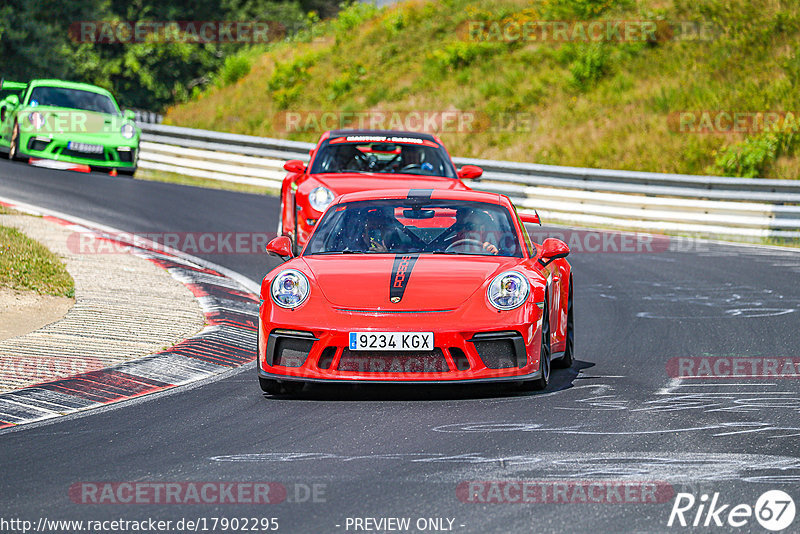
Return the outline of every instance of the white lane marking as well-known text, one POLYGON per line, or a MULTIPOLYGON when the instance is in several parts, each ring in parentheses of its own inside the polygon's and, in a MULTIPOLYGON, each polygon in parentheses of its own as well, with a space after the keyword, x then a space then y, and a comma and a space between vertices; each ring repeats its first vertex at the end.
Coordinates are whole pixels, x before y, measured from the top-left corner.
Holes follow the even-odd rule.
POLYGON ((682 386, 682 380, 678 378, 670 378, 670 379, 666 387, 657 390, 656 394, 663 395, 668 395, 673 394, 672 389, 678 387, 682 386))
MULTIPOLYGON (((766 483, 777 479, 800 480, 800 459, 788 456, 735 453, 701 453, 624 451, 615 453, 592 453, 573 451, 547 452, 538 451, 532 454, 523 451, 506 456, 495 456, 491 453, 469 452, 454 455, 440 452, 385 454, 354 454, 350 455, 314 452, 286 452, 230 454, 213 456, 208 459, 213 462, 294 464, 293 469, 302 468, 302 463, 313 469, 317 462, 325 462, 327 466, 332 462, 380 462, 383 466, 388 462, 443 464, 451 464, 450 470, 438 465, 436 471, 424 473, 425 480, 463 480, 467 477, 518 476, 529 478, 554 480, 577 479, 595 480, 604 479, 660 480, 673 484, 693 485, 699 482, 742 480, 757 483, 766 483)), ((357 476, 352 469, 338 476, 357 476)))
POLYGON ((654 312, 636 312, 636 318, 658 319, 677 320, 707 320, 722 319, 734 317, 750 318, 769 317, 774 317, 796 312, 796 308, 739 308, 735 309, 729 309, 724 311, 724 315, 711 316, 683 315, 661 315, 654 312))
POLYGON ((627 375, 596 375, 586 374, 582 372, 576 379, 587 379, 608 378, 627 378, 627 375))
MULTIPOLYGON (((691 383, 685 383, 687 384, 680 383, 672 387, 718 387, 729 386, 742 387, 742 383, 699 383, 695 384, 691 383)), ((758 386, 763 386, 774 387, 778 385, 774 383, 753 383, 751 382, 746 384, 747 387, 758 386)), ((673 379, 679 381, 682 379, 673 379)))
MULTIPOLYGON (((45 408, 40 406, 34 405, 27 403, 21 402, 17 399, 9 398, 2 398, 2 403, 14 406, 19 406, 28 411, 33 412, 41 412, 45 414, 54 414, 58 415, 60 412, 45 408)), ((0 419, 2 418, 0 415, 0 419)))

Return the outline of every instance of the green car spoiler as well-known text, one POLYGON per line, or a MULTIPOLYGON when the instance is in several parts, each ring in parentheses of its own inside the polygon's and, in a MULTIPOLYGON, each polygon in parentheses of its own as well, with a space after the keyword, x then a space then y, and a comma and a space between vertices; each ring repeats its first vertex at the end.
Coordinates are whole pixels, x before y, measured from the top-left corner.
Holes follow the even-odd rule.
POLYGON ((0 79, 0 90, 23 90, 27 87, 27 83, 20 82, 8 81, 0 79))

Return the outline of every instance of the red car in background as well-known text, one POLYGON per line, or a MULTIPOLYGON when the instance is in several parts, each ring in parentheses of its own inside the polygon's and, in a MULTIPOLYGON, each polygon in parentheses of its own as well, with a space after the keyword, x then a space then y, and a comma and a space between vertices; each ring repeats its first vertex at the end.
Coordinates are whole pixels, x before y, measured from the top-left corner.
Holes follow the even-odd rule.
POLYGON ((548 385, 551 364, 570 367, 574 356, 573 294, 571 268, 566 258, 570 248, 560 240, 549 238, 541 245, 533 244, 511 201, 504 195, 473 191, 408 189, 368 191, 343 195, 334 200, 316 226, 300 256, 292 257, 291 241, 283 235, 267 244, 267 251, 288 260, 268 273, 262 282, 258 329, 258 373, 262 391, 273 394, 297 392, 307 382, 399 382, 403 383, 516 382, 528 388, 543 389, 548 385))
POLYGON ((461 180, 479 178, 483 171, 479 167, 467 165, 457 170, 442 143, 435 135, 411 132, 375 130, 335 130, 324 133, 311 153, 308 165, 299 160, 288 161, 283 167, 290 173, 283 180, 281 192, 281 212, 277 235, 290 237, 295 254, 301 250, 323 212, 336 196, 357 191, 407 188, 445 190, 470 190, 461 180))

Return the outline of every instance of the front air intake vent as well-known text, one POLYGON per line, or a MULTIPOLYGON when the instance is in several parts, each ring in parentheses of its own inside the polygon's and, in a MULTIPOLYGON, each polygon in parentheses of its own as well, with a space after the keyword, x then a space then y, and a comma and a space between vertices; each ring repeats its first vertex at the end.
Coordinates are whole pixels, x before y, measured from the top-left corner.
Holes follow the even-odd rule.
POLYGON ((464 351, 456 347, 452 347, 448 349, 451 356, 456 366, 456 370, 463 371, 470 369, 470 364, 468 359, 464 351))
POLYGON ((267 344, 267 365, 290 367, 301 367, 305 362, 317 338, 311 332, 273 330, 269 336, 267 344))
POLYGON ((317 364, 320 369, 326 370, 330 369, 336 352, 336 347, 326 347, 320 356, 317 364))
POLYGON ((475 334, 471 340, 485 366, 490 369, 497 369, 520 368, 525 366, 527 359, 524 342, 520 333, 508 332, 492 332, 475 334))

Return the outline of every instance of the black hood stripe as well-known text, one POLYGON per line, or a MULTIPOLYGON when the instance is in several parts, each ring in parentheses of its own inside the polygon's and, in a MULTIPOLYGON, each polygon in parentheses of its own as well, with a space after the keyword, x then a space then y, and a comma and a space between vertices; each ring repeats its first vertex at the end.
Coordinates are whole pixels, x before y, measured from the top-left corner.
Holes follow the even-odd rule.
POLYGON ((389 294, 390 301, 395 302, 391 299, 401 300, 403 296, 412 271, 419 256, 414 254, 397 254, 394 259, 390 281, 389 294))

